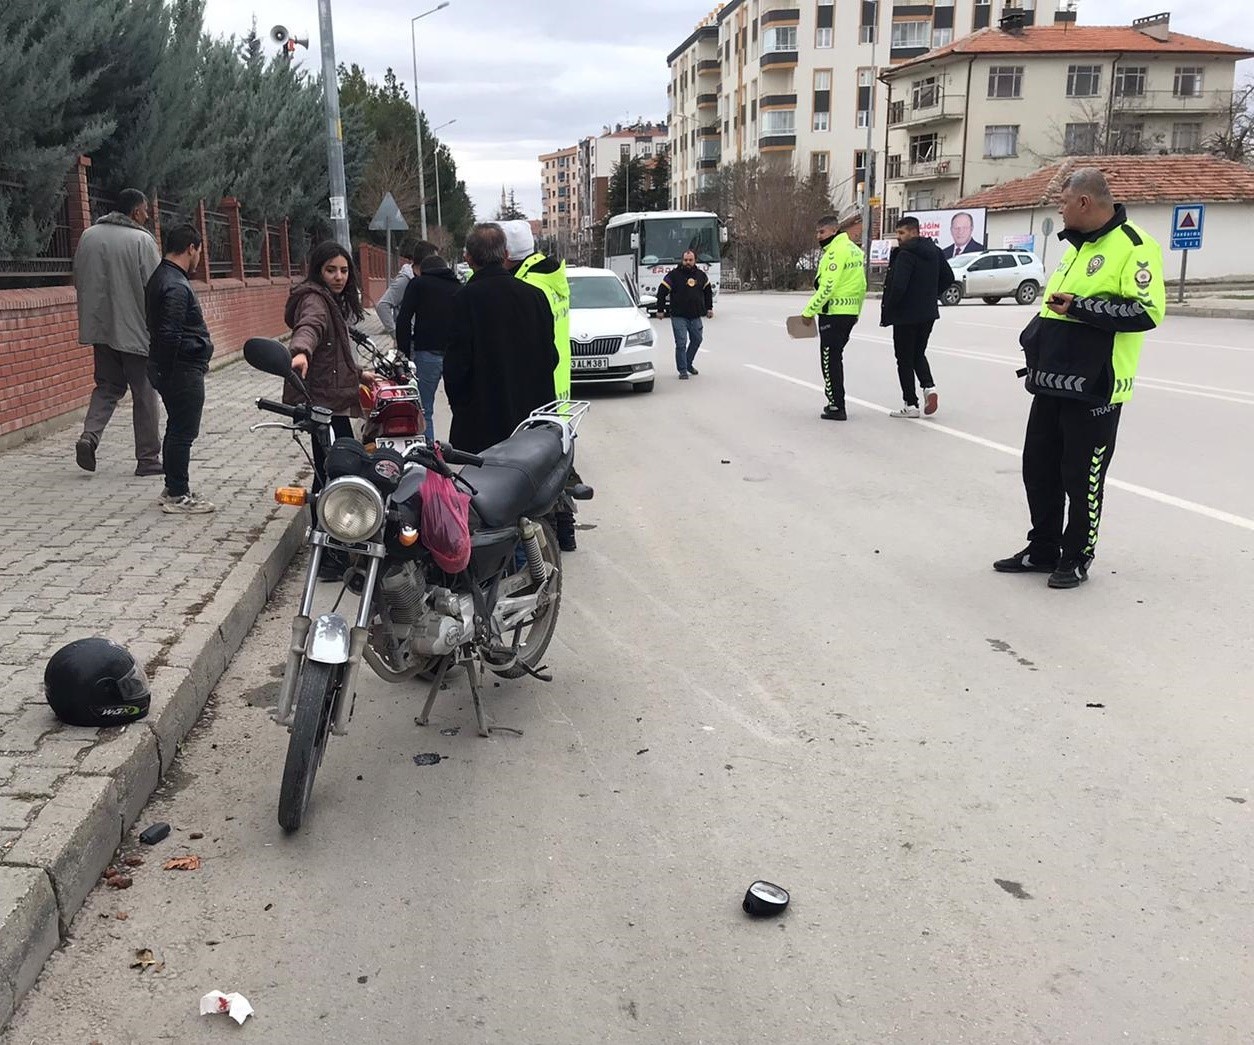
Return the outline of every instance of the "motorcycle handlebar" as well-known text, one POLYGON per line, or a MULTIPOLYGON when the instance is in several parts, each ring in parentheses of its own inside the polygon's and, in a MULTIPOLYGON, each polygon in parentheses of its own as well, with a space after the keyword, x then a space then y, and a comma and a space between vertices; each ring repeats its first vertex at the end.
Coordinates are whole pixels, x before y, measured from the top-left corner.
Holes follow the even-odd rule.
POLYGON ((294 406, 274 401, 264 398, 257 398, 256 405, 259 410, 271 412, 285 416, 295 421, 305 421, 310 419, 310 411, 308 406, 294 406))
POLYGON ((444 443, 437 443, 443 455, 445 462, 451 465, 469 465, 482 468, 485 464, 485 460, 481 456, 458 450, 444 443))

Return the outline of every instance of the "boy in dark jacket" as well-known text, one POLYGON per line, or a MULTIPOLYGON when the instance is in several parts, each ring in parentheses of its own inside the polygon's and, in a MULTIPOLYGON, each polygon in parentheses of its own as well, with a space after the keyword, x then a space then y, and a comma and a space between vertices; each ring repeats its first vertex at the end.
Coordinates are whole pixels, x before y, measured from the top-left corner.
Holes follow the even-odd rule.
POLYGON ((444 357, 451 331, 454 299, 462 285, 444 259, 437 255, 429 255, 419 262, 419 271, 406 287, 396 318, 396 343, 399 351, 414 361, 418 374, 419 392, 426 423, 426 439, 429 446, 434 442, 434 399, 443 371, 444 357))
POLYGON ((214 349, 204 317, 187 275, 199 265, 202 248, 201 234, 194 226, 187 224, 171 228, 165 235, 165 256, 149 279, 145 289, 146 317, 150 337, 147 370, 148 381, 160 396, 168 413, 162 455, 166 485, 158 501, 165 514, 206 514, 216 510, 212 503, 189 490, 190 450, 199 430, 205 399, 205 376, 214 349))
POLYGON ((899 220, 896 231, 899 245, 892 251, 883 289, 881 326, 892 326, 895 353, 903 398, 903 407, 889 415, 898 418, 916 418, 920 416, 916 377, 921 382, 924 398, 923 414, 933 415, 938 407, 938 397, 930 367, 925 355, 933 325, 939 317, 938 299, 941 292, 955 281, 952 271, 936 242, 920 235, 918 218, 907 216, 899 220))

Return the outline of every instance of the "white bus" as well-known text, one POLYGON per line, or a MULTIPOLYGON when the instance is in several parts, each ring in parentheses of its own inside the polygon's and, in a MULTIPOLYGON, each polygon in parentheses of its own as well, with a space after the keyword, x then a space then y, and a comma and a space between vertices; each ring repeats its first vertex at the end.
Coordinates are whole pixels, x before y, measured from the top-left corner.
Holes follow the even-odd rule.
POLYGON ((698 266, 707 272, 716 299, 719 292, 721 277, 720 245, 727 241, 727 231, 713 212, 658 211, 620 214, 608 219, 605 236, 605 266, 620 276, 640 299, 646 296, 656 298, 658 286, 663 277, 681 262, 685 250, 695 251, 698 266))

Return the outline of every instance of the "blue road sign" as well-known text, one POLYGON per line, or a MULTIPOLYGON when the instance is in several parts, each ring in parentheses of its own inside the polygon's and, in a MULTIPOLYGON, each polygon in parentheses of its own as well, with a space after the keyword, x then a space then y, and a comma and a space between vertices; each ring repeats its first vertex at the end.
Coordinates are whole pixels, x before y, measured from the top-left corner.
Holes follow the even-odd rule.
POLYGON ((1205 205, 1201 204, 1181 204, 1174 207, 1170 246, 1170 250, 1196 250, 1201 248, 1202 242, 1205 205))

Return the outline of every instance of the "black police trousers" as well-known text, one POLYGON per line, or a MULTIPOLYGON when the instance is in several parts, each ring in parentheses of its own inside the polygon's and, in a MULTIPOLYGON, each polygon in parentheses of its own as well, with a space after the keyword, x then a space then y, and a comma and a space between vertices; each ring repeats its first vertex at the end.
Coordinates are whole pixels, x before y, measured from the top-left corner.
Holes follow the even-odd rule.
POLYGON ((817 317, 818 332, 820 345, 820 362, 827 404, 831 408, 845 409, 845 394, 843 360, 843 352, 858 319, 856 315, 823 315, 817 317))
POLYGON ((1122 404, 1099 406, 1061 397, 1038 394, 1034 395, 1023 446, 1022 474, 1031 516, 1030 544, 1032 560, 1046 562, 1061 556, 1061 562, 1088 562, 1094 556, 1103 508, 1105 478, 1113 455, 1122 404))

